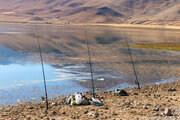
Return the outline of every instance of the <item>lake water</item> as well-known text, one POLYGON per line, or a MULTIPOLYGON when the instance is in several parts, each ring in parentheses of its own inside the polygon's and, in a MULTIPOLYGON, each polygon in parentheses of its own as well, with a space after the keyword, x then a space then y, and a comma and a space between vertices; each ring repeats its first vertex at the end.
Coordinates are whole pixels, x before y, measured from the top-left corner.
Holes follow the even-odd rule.
MULTIPOLYGON (((91 90, 91 78, 89 66, 89 61, 84 26, 55 26, 31 25, 0 23, 0 104, 13 104, 18 102, 33 101, 39 100, 44 94, 43 78, 39 53, 37 42, 36 35, 39 37, 45 71, 45 74, 47 83, 48 97, 50 99, 58 96, 65 95, 80 91, 86 91, 91 90)), ((178 80, 180 79, 180 52, 176 49, 180 49, 180 31, 154 30, 128 29, 92 26, 86 26, 87 32, 87 38, 90 44, 89 44, 92 62, 93 74, 95 82, 95 87, 98 91, 109 90, 113 90, 119 88, 132 87, 137 86, 134 84, 135 80, 134 72, 124 37, 126 37, 130 46, 131 51, 137 74, 141 85, 145 84, 160 83, 178 80), (172 45, 167 48, 166 44, 172 45)))

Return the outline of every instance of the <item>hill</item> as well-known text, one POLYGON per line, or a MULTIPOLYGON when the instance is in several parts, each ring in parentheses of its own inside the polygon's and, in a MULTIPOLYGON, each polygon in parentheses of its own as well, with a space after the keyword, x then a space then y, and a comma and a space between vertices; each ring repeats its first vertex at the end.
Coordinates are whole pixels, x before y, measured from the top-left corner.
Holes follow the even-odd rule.
POLYGON ((29 22, 31 21, 51 23, 90 23, 114 23, 143 24, 147 24, 170 25, 180 25, 180 0, 117 0, 60 0, 0 0, 0 21, 29 22))

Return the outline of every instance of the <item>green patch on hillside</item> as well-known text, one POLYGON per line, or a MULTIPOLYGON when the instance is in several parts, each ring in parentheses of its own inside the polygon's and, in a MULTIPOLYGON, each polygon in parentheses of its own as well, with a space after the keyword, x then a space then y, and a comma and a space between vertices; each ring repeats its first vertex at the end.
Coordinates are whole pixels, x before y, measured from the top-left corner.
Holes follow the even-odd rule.
MULTIPOLYGON (((151 49, 161 50, 176 51, 180 51, 180 42, 161 42, 157 43, 136 43, 128 45, 131 47, 129 48, 136 48, 151 49)), ((127 45, 125 44, 107 44, 105 45, 112 46, 116 46, 127 47, 127 45)))

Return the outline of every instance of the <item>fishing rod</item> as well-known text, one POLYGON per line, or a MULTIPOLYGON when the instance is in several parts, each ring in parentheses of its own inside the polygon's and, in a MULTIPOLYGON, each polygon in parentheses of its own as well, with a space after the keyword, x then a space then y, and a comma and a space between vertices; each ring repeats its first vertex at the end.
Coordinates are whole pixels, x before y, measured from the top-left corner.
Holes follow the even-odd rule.
POLYGON ((48 110, 48 100, 47 93, 46 80, 44 68, 44 65, 42 55, 40 43, 38 35, 35 33, 38 45, 40 57, 41 59, 41 63, 43 76, 44 82, 45 95, 46 101, 46 110, 48 110))
POLYGON ((135 85, 136 83, 138 85, 138 89, 140 89, 139 79, 138 78, 135 67, 132 56, 131 51, 129 47, 129 46, 126 36, 125 31, 124 33, 124 38, 126 42, 128 50, 130 57, 133 68, 135 77, 136 78, 135 85))
POLYGON ((93 73, 92 66, 91 55, 90 50, 88 37, 86 28, 84 25, 84 28, 86 40, 88 52, 89 64, 91 75, 92 88, 93 92, 93 98, 95 98, 95 91, 94 84, 93 73))

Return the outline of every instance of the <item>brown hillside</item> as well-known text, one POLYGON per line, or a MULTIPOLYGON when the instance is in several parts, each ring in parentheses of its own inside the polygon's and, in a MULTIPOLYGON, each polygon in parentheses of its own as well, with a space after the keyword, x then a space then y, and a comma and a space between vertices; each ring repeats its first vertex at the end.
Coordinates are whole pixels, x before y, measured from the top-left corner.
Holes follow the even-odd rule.
POLYGON ((13 21, 17 22, 37 21, 37 20, 43 22, 50 22, 63 23, 67 22, 74 23, 119 23, 142 24, 147 24, 176 25, 180 25, 180 0, 117 0, 61 0, 0 0, 0 21, 13 21))

